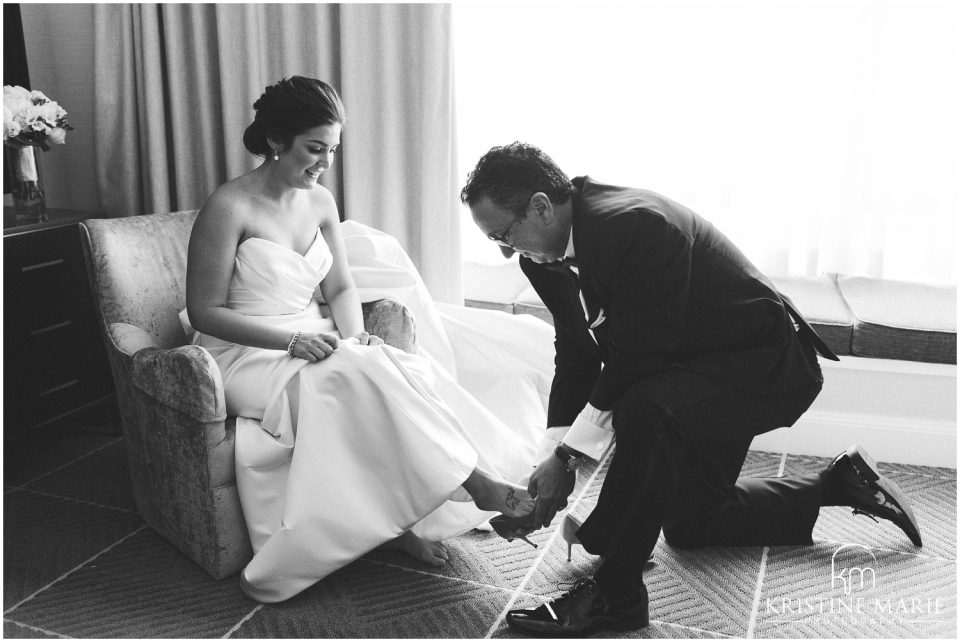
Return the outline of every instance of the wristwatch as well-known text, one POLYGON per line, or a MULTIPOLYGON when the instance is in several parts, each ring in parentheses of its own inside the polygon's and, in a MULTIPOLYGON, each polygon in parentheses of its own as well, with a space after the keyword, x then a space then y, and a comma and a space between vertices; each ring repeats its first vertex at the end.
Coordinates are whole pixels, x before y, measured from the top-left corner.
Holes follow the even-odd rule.
POLYGON ((583 457, 575 455, 564 448, 562 444, 558 444, 554 451, 554 455, 564 463, 568 471, 575 471, 583 464, 583 457))

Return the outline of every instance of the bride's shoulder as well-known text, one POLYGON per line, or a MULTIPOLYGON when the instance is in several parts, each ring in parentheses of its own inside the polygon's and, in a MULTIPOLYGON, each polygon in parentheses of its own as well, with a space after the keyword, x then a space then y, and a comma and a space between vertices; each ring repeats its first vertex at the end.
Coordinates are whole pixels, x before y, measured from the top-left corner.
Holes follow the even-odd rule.
POLYGON ((219 186, 209 197, 204 207, 211 206, 219 209, 224 208, 234 211, 247 211, 253 208, 254 204, 260 200, 260 195, 255 184, 250 179, 248 174, 233 179, 219 186))
POLYGON ((311 207, 317 214, 321 224, 331 221, 339 221, 339 214, 335 198, 331 192, 325 187, 319 184, 309 191, 309 197, 311 201, 311 207))
POLYGON ((231 226, 235 225, 244 226, 252 214, 252 205, 249 193, 234 181, 230 181, 217 188, 208 198, 200 210, 197 220, 208 220, 212 223, 231 226))
POLYGON ((220 205, 235 205, 249 202, 256 193, 246 175, 233 179, 217 187, 208 199, 207 203, 214 203, 220 205))

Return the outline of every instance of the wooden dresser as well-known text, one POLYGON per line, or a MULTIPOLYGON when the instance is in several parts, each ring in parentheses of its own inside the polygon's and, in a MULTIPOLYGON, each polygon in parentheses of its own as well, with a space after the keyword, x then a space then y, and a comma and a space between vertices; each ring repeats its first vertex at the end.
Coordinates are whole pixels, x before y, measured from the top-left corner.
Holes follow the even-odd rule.
POLYGON ((114 392, 82 255, 78 222, 98 215, 93 212, 58 209, 48 210, 49 220, 20 226, 13 219, 12 208, 4 207, 4 436, 65 417, 77 411, 112 399, 114 392))

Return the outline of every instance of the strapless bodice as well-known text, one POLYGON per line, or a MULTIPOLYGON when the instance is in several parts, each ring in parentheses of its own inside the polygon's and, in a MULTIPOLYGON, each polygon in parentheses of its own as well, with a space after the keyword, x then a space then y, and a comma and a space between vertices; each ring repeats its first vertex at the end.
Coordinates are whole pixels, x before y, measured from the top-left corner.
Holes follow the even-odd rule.
POLYGON ((236 251, 235 266, 228 292, 227 307, 247 315, 281 315, 301 312, 309 305, 315 289, 330 270, 333 260, 332 254, 318 228, 314 242, 304 255, 268 240, 256 237, 249 238, 240 243, 236 251))

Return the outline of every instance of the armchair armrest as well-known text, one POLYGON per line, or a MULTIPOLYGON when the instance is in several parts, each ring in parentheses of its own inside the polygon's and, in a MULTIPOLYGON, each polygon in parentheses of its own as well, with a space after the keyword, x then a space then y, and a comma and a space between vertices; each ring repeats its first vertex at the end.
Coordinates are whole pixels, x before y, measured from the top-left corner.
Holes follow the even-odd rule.
POLYGON ((142 348, 133 355, 132 382, 135 387, 161 404, 184 414, 200 423, 222 422, 227 418, 221 374, 215 361, 206 349, 192 344, 169 349, 150 347, 142 348))
POLYGON ((393 299, 386 298, 363 303, 362 308, 365 331, 380 337, 387 344, 409 353, 414 353, 416 344, 416 326, 414 318, 403 304, 393 299))

